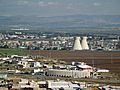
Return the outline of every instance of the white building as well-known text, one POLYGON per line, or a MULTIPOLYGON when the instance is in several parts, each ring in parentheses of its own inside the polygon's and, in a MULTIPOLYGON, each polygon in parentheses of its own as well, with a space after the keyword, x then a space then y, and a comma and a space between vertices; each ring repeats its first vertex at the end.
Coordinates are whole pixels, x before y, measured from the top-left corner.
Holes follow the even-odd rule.
POLYGON ((41 62, 34 62, 33 67, 41 67, 44 66, 39 63, 41 62))
POLYGON ((48 88, 54 90, 61 90, 59 89, 68 90, 81 90, 80 86, 76 84, 72 84, 71 82, 63 81, 48 81, 48 88))
POLYGON ((91 72, 86 71, 74 70, 64 70, 54 69, 50 69, 46 71, 46 75, 49 76, 54 76, 63 77, 67 77, 80 78, 87 78, 85 77, 90 78, 91 76, 91 72))
POLYGON ((90 65, 86 65, 82 64, 84 65, 80 64, 82 65, 77 65, 77 67, 82 69, 84 71, 93 72, 93 67, 89 66, 90 65))
POLYGON ((109 72, 109 70, 105 69, 98 69, 97 71, 98 73, 102 72, 106 73, 104 72, 109 72))

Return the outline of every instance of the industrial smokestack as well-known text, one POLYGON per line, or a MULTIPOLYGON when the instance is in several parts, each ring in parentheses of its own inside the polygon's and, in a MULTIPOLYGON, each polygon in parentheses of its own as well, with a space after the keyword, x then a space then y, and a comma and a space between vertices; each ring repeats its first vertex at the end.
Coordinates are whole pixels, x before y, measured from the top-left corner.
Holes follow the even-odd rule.
POLYGON ((82 48, 80 42, 80 37, 76 37, 75 40, 73 48, 73 50, 82 50, 82 48))
POLYGON ((87 37, 83 37, 82 44, 81 45, 83 50, 89 50, 89 47, 87 41, 87 37))

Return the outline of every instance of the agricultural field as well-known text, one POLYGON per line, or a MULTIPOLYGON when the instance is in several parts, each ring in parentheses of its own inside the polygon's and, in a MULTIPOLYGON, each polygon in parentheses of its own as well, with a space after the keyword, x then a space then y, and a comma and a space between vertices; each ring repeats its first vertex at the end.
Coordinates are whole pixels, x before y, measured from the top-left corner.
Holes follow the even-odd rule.
POLYGON ((59 60, 65 61, 69 63, 73 62, 71 61, 84 62, 90 65, 94 66, 98 68, 108 69, 113 72, 117 72, 120 73, 120 52, 116 51, 117 52, 113 51, 115 52, 111 51, 63 51, 65 50, 61 51, 56 51, 52 50, 54 51, 50 50, 51 51, 45 50, 47 51, 43 50, 37 50, 39 51, 35 50, 37 51, 34 50, 32 50, 28 52, 31 52, 31 55, 35 56, 39 55, 44 57, 51 58, 59 60))
POLYGON ((12 55, 27 55, 27 53, 19 49, 8 49, 0 48, 0 54, 1 56, 12 55))

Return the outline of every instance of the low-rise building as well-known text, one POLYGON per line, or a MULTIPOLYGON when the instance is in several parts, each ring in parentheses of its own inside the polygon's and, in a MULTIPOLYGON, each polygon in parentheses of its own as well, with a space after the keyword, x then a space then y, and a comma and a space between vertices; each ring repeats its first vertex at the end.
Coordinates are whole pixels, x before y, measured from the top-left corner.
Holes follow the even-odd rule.
POLYGON ((6 79, 7 78, 7 74, 0 73, 0 79, 6 79))
POLYGON ((49 76, 63 77, 67 77, 80 78, 89 78, 93 75, 90 74, 92 73, 87 71, 73 70, 68 70, 64 69, 66 70, 54 69, 50 69, 46 71, 46 75, 49 76))
POLYGON ((48 81, 48 89, 57 90, 82 90, 80 86, 76 84, 70 83, 72 82, 62 81, 48 81))

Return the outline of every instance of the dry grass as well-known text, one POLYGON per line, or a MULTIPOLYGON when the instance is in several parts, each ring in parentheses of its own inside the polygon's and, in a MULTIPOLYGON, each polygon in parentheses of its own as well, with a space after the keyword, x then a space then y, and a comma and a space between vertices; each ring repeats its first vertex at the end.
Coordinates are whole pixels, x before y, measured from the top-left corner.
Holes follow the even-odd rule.
POLYGON ((69 63, 73 62, 71 61, 76 61, 85 62, 90 65, 93 65, 99 68, 104 68, 109 69, 114 72, 120 72, 120 52, 116 52, 102 51, 55 51, 39 50, 40 51, 38 51, 32 50, 28 52, 31 52, 31 55, 40 55, 45 57, 50 58, 56 59, 68 62, 69 63))

